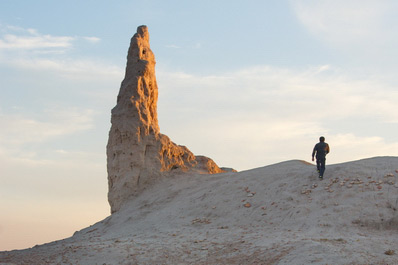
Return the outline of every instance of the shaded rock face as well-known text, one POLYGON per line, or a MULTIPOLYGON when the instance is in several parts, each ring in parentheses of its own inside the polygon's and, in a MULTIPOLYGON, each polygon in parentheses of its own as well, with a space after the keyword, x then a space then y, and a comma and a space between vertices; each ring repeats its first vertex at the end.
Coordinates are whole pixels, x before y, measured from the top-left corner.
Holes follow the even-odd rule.
POLYGON ((220 173, 224 171, 219 168, 213 160, 203 156, 196 156, 185 147, 176 145, 167 136, 160 133, 157 116, 157 108, 158 90, 155 73, 155 58, 150 48, 148 30, 146 26, 140 26, 131 40, 127 61, 126 73, 117 98, 117 105, 112 109, 111 126, 107 148, 107 159, 108 181, 109 188, 108 197, 112 213, 116 212, 130 197, 137 194, 163 175, 171 171, 190 171, 198 173, 220 173))

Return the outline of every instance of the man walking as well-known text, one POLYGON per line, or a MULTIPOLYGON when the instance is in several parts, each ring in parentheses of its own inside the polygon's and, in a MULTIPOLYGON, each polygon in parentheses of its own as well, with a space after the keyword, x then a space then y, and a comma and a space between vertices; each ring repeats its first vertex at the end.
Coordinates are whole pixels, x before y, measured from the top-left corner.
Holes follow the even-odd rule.
POLYGON ((316 159, 317 169, 319 173, 319 178, 322 179, 325 171, 325 166, 326 156, 330 151, 329 145, 326 142, 325 144, 325 139, 322 135, 319 140, 320 140, 320 142, 316 144, 313 150, 312 155, 312 161, 314 161, 314 156, 316 156, 316 159))

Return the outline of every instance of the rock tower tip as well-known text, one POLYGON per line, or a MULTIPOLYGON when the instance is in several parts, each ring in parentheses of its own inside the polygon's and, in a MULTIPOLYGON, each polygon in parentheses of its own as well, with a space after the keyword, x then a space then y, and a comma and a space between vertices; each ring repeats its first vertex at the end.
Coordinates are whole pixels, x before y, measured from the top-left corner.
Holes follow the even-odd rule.
POLYGON ((137 29, 137 34, 146 35, 144 34, 149 34, 148 31, 148 27, 145 25, 140 25, 142 26, 138 26, 137 29))

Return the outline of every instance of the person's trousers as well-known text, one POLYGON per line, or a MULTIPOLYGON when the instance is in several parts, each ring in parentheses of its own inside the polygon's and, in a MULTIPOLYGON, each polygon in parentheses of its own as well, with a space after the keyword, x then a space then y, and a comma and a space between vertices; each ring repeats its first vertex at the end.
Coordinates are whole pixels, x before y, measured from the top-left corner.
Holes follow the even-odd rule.
POLYGON ((319 176, 323 176, 325 171, 325 165, 326 159, 325 157, 323 158, 317 158, 316 161, 317 165, 317 169, 319 172, 319 176))

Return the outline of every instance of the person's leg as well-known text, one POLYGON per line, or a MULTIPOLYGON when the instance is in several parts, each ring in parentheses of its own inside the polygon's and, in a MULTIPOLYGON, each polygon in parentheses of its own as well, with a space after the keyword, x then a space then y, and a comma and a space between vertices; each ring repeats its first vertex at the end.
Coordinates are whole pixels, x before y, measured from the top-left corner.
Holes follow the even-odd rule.
POLYGON ((325 161, 326 159, 324 158, 319 159, 320 161, 320 170, 319 174, 322 178, 324 176, 325 168, 325 161))
POLYGON ((316 158, 317 171, 320 172, 320 170, 321 162, 319 158, 316 158))

